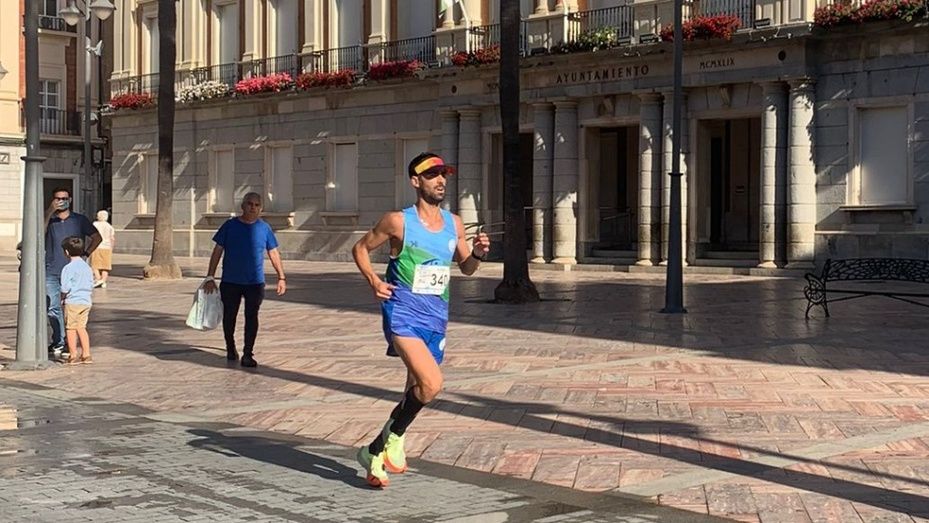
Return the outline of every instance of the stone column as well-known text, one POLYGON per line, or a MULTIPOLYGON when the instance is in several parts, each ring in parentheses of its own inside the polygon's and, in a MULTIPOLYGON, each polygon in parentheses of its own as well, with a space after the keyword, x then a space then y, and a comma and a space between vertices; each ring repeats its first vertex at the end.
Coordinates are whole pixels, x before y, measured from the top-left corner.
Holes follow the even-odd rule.
POLYGON ((786 163, 787 143, 787 94, 782 82, 766 82, 762 84, 764 100, 764 110, 761 123, 762 131, 762 154, 759 251, 759 268, 775 268, 782 259, 786 236, 786 187, 787 167, 786 163))
POLYGON ((441 28, 451 28, 455 26, 454 11, 455 10, 453 2, 449 1, 450 2, 445 2, 446 7, 443 13, 441 28))
POLYGON ((368 43, 371 44, 387 41, 389 30, 389 5, 388 0, 373 0, 370 2, 371 16, 371 34, 365 35, 368 43))
POLYGON ((790 81, 789 175, 788 190, 788 268, 804 269, 813 268, 816 213, 816 182, 813 144, 812 140, 815 96, 814 83, 811 79, 805 78, 790 81))
POLYGON ((553 249, 554 263, 567 264, 575 264, 577 249, 577 206, 579 179, 578 166, 578 145, 577 103, 573 101, 555 101, 554 131, 553 182, 553 249))
POLYGON ((245 4, 245 17, 240 22, 244 27, 244 49, 242 61, 255 60, 261 58, 261 37, 263 33, 262 22, 262 9, 260 0, 244 0, 245 4))
POLYGON ((535 0, 535 4, 534 15, 546 15, 549 13, 548 4, 548 0, 535 0))
POLYGON ((460 110, 458 152, 458 209, 460 217, 465 225, 477 223, 479 219, 480 200, 482 185, 481 123, 481 112, 476 109, 460 110))
POLYGON ((554 160, 554 107, 548 103, 533 104, 534 124, 533 185, 533 209, 532 216, 533 226, 532 263, 544 263, 552 258, 552 191, 554 160))
MULTIPOLYGON (((453 110, 443 110, 440 112, 442 135, 442 155, 443 159, 446 163, 458 167, 459 127, 458 111, 453 110)), ((458 176, 451 176, 446 181, 446 198, 444 207, 453 212, 457 212, 458 208, 458 176)))
POLYGON ((304 41, 302 45, 302 53, 308 53, 320 50, 324 47, 322 42, 323 30, 323 14, 322 5, 325 0, 299 0, 304 2, 304 41))
MULTIPOLYGON (((664 99, 663 116, 664 139, 662 144, 663 160, 661 179, 661 265, 666 265, 668 258, 668 245, 670 214, 670 173, 672 165, 672 144, 673 92, 669 90, 662 93, 664 99)), ((681 221, 683 266, 687 266, 688 218, 688 203, 687 158, 689 150, 689 121, 687 117, 687 92, 682 97, 681 130, 681 158, 680 165, 682 174, 681 183, 681 221)))
POLYGON ((639 168, 638 233, 637 237, 638 257, 636 265, 645 266, 652 266, 658 258, 658 244, 660 237, 661 181, 663 177, 661 148, 662 144, 662 116, 661 95, 654 93, 640 95, 639 154, 639 168))

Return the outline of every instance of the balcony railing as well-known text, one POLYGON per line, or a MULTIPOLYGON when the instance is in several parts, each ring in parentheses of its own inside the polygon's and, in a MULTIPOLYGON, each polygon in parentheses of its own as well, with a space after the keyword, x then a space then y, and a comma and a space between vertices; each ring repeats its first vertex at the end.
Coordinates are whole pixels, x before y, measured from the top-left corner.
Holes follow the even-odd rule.
POLYGON ((615 38, 631 37, 634 17, 632 5, 619 6, 588 11, 577 12, 569 14, 568 37, 569 42, 574 42, 583 34, 591 31, 603 29, 610 29, 615 31, 615 38))
MULTIPOLYGON (((468 41, 468 49, 472 51, 476 50, 489 48, 500 44, 500 24, 490 24, 492 25, 474 26, 469 28, 467 37, 468 41)), ((520 53, 524 56, 528 54, 527 29, 527 23, 524 19, 520 25, 520 36, 519 41, 520 49, 520 53)))
POLYGON ((77 27, 68 26, 64 19, 56 16, 39 15, 38 24, 39 29, 77 33, 77 27))
POLYGON ((307 56, 307 62, 305 66, 307 70, 319 72, 332 72, 349 69, 354 71, 361 72, 366 69, 366 50, 364 46, 360 45, 355 46, 334 48, 312 53, 307 56))
POLYGON ((437 65, 435 36, 428 36, 373 44, 368 47, 370 64, 409 60, 417 60, 429 66, 437 65))
POLYGON ((705 16, 709 16, 730 15, 739 18, 741 22, 741 28, 752 28, 755 21, 756 11, 756 0, 702 0, 695 5, 697 14, 705 16))
MULTIPOLYGON (((40 111, 39 126, 40 134, 58 136, 81 136, 83 122, 82 113, 75 111, 70 111, 61 109, 41 107, 40 111)), ((26 127, 25 113, 25 109, 21 106, 20 113, 20 126, 26 127)))

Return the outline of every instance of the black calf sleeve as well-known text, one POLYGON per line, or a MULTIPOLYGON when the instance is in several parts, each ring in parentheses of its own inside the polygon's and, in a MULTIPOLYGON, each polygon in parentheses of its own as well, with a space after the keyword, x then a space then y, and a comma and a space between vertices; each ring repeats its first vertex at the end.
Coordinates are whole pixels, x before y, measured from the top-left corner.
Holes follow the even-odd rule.
POLYGON ((401 437, 425 404, 420 401, 413 392, 413 387, 407 390, 403 400, 395 408, 391 414, 391 419, 394 420, 391 426, 390 431, 401 437))

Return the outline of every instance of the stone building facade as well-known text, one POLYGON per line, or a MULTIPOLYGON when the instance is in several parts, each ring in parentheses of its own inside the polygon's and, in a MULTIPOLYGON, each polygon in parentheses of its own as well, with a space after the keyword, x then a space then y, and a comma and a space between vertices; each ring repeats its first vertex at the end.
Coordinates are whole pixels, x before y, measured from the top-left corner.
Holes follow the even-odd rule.
MULTIPOLYGON (((687 265, 807 269, 829 257, 881 256, 925 258, 929 255, 929 62, 927 20, 880 22, 827 29, 776 19, 737 32, 730 41, 722 39, 685 43, 682 142, 684 254, 687 265)), ((352 243, 384 212, 410 203, 412 195, 405 172, 405 162, 426 148, 440 153, 459 170, 449 183, 449 205, 468 224, 484 224, 491 232, 502 231, 504 197, 496 64, 460 68, 449 63, 450 55, 468 45, 457 33, 462 22, 437 11, 434 63, 411 78, 364 82, 349 89, 316 89, 204 101, 178 105, 175 148, 174 242, 179 254, 208 255, 214 228, 237 209, 237 201, 248 190, 267 195, 266 219, 277 229, 284 255, 293 259, 348 260, 352 243)), ((526 17, 521 83, 522 177, 532 262, 557 264, 598 263, 650 266, 667 262, 670 190, 672 53, 670 43, 649 43, 645 28, 632 32, 629 44, 595 52, 533 53, 534 44, 571 34, 570 23, 586 11, 558 3, 526 17), (553 20, 567 21, 568 28, 553 29, 553 20)), ((154 110, 114 113, 114 218, 124 252, 148 252, 151 244, 157 130, 154 110)))

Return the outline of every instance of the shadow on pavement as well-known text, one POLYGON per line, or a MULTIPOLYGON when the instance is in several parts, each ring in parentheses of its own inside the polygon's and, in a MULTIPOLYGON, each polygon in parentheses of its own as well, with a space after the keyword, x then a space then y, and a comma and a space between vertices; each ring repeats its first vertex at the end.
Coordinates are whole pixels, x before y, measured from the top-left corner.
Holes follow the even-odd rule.
POLYGON ((339 481, 351 487, 367 490, 371 488, 364 478, 360 477, 357 470, 346 466, 334 460, 303 451, 281 442, 254 436, 232 436, 213 431, 201 429, 190 429, 189 433, 202 438, 188 442, 190 446, 217 452, 230 457, 240 456, 255 460, 288 468, 296 471, 315 475, 326 480, 339 481))
MULTIPOLYGON (((546 433, 550 431, 543 428, 551 425, 551 420, 539 415, 563 414, 589 419, 617 427, 618 432, 575 424, 559 420, 565 430, 561 435, 598 443, 745 477, 759 479, 801 490, 818 493, 864 504, 890 511, 929 515, 929 498, 911 493, 762 464, 731 457, 705 453, 695 449, 651 440, 644 436, 664 435, 685 437, 698 441, 712 442, 731 447, 731 443, 702 438, 695 425, 656 420, 641 421, 610 417, 562 409, 548 404, 511 402, 454 392, 453 395, 463 398, 469 403, 451 400, 447 397, 435 402, 428 408, 483 420, 485 416, 469 413, 468 407, 479 406, 527 410, 518 423, 495 419, 495 422, 546 433)), ((255 372, 269 377, 377 399, 391 399, 399 402, 400 394, 387 389, 263 366, 255 370, 229 366, 223 356, 180 345, 166 345, 150 353, 161 360, 182 361, 215 368, 229 368, 230 372, 255 372)), ((883 473, 848 467, 846 469, 880 478, 883 473)), ((751 450, 751 446, 739 444, 739 448, 751 450)), ((776 456, 791 459, 787 454, 772 454, 776 456)), ((892 479, 913 480, 896 476, 888 477, 892 479)))

